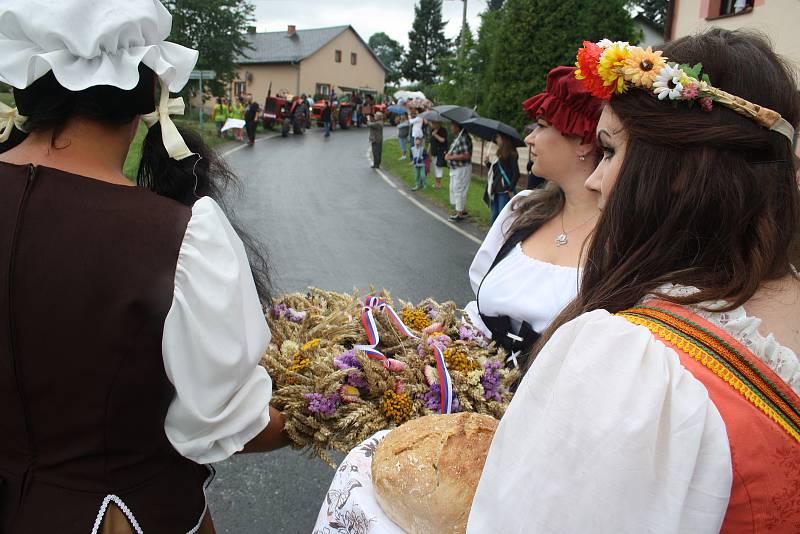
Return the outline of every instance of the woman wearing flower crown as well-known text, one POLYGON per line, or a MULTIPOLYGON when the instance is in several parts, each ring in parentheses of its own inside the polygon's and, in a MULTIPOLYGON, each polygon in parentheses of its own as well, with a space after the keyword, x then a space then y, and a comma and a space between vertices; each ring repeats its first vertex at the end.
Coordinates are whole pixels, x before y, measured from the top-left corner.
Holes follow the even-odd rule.
POLYGON ((800 115, 800 103, 791 72, 762 37, 746 33, 714 30, 667 44, 658 52, 613 42, 585 43, 578 55, 578 76, 597 97, 606 99, 597 131, 604 157, 586 185, 600 194, 601 216, 589 247, 578 297, 544 333, 532 363, 494 437, 471 510, 468 532, 764 532, 795 533, 800 531, 800 363, 800 277, 792 265, 800 250, 800 196, 792 165, 792 148, 800 115))
POLYGON ((0 107, 0 426, 0 533, 139 533, 214 532, 203 491, 211 471, 206 465, 241 451, 270 450, 286 443, 281 414, 269 407, 272 380, 258 363, 271 338, 261 307, 270 298, 265 279, 252 273, 242 241, 213 197, 229 174, 197 136, 178 129, 168 115, 183 112, 182 99, 169 99, 169 92, 183 88, 197 59, 198 52, 167 42, 172 17, 159 2, 151 0, 105 0, 101 2, 54 2, 43 0, 5 0, 0 7, 0 80, 13 86, 17 108, 0 107), (121 170, 141 117, 148 124, 137 188, 126 179, 121 170))
POLYGON ((598 216, 597 193, 586 189, 583 184, 597 165, 601 155, 594 140, 601 102, 575 76, 575 67, 560 66, 548 72, 545 91, 526 100, 522 105, 529 117, 537 121, 538 126, 525 140, 534 152, 533 172, 547 179, 548 185, 540 190, 522 192, 514 196, 495 221, 471 264, 469 278, 477 299, 464 307, 469 321, 484 334, 506 348, 509 354, 508 366, 520 366, 540 334, 577 293, 581 249, 598 216))

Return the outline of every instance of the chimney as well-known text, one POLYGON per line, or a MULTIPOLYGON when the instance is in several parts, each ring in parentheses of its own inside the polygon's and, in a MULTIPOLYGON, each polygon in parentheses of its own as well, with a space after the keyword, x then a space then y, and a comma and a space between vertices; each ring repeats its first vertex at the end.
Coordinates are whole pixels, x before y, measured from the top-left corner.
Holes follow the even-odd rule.
POLYGON ((257 29, 256 26, 248 26, 247 29, 247 33, 250 34, 255 34, 257 29))
POLYGON ((288 25, 287 35, 290 37, 294 36, 296 32, 296 26, 294 25, 288 25))

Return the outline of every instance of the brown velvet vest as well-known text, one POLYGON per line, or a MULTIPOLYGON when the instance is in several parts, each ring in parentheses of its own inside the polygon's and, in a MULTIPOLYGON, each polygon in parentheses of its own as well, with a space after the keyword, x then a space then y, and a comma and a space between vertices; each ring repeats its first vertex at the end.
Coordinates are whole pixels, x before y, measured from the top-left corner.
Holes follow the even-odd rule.
POLYGON ((164 321, 171 305, 178 254, 192 210, 140 188, 120 186, 45 167, 21 166, 0 163, 0 534, 60 532, 66 534, 91 532, 104 499, 111 494, 123 501, 145 533, 184 533, 194 528, 204 511, 203 485, 209 470, 177 454, 164 434, 164 420, 175 391, 165 374, 161 348, 164 321))

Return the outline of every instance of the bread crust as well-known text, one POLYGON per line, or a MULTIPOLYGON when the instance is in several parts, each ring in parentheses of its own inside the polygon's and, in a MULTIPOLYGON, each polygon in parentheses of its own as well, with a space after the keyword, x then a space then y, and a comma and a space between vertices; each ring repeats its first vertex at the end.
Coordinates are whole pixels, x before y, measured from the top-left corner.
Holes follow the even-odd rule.
POLYGON ((456 534, 465 532, 471 505, 498 421, 491 416, 473 413, 460 413, 447 415, 430 415, 410 421, 389 433, 377 447, 372 463, 372 475, 376 499, 387 516, 409 534, 456 534))

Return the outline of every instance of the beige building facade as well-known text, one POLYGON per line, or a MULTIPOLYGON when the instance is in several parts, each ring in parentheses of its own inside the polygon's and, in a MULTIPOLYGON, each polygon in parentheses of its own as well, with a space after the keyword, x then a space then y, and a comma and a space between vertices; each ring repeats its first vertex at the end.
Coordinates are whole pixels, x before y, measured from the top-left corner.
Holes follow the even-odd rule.
POLYGON ((667 23, 667 34, 670 40, 689 35, 710 27, 718 27, 726 29, 752 28, 765 33, 770 39, 777 52, 794 63, 800 69, 800 41, 796 33, 800 28, 800 0, 672 0, 667 23))
POLYGON ((230 96, 235 97, 242 93, 251 93, 256 101, 263 104, 270 87, 273 95, 281 93, 316 95, 327 95, 334 90, 338 95, 356 88, 365 93, 383 93, 386 70, 372 51, 351 26, 303 30, 298 30, 291 26, 284 32, 248 33, 247 37, 253 48, 237 61, 238 69, 237 78, 230 85, 230 96))

